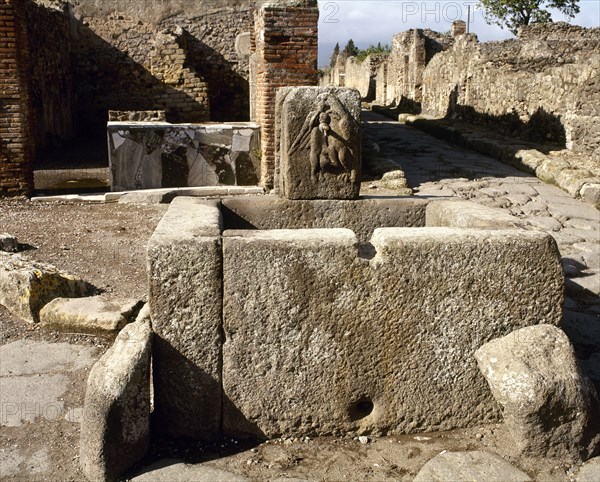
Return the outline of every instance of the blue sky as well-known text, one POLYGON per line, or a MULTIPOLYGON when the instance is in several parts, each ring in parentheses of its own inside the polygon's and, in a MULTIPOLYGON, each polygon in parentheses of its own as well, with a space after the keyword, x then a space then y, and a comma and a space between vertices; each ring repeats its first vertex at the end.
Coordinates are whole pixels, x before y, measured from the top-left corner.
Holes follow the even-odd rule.
MULTIPOLYGON (((477 0, 458 0, 454 1, 442 0, 319 0, 320 13, 319 34, 319 66, 328 65, 333 48, 337 41, 343 47, 351 37, 359 48, 365 48, 372 44, 391 44, 392 35, 413 28, 430 28, 437 31, 448 31, 453 20, 461 19, 466 21, 468 6, 471 5, 471 14, 470 31, 477 34, 480 41, 499 40, 513 37, 509 31, 494 25, 489 25, 485 22, 482 12, 476 8, 477 0)), ((553 14, 553 20, 558 21, 563 20, 571 23, 588 27, 600 27, 600 0, 579 0, 581 12, 573 19, 569 19, 557 12, 553 14)))

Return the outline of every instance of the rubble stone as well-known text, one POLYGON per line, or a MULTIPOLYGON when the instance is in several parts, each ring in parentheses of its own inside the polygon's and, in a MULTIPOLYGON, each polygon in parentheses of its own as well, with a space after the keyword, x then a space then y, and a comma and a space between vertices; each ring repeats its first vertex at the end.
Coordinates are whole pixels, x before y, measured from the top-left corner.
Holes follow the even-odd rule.
POLYGON ((554 325, 542 324, 521 329, 483 345, 475 354, 480 369, 487 380, 495 398, 504 407, 504 422, 511 433, 517 453, 532 456, 555 457, 569 457, 575 460, 586 459, 597 451, 600 437, 591 411, 598 407, 594 389, 588 381, 582 377, 571 345, 565 333, 554 325))
POLYGON ((61 330, 66 330, 78 332, 110 331, 117 331, 121 329, 128 323, 132 322, 140 309, 142 302, 136 299, 121 300, 113 299, 103 296, 70 299, 66 298, 56 298, 42 308, 40 312, 40 321, 46 327, 61 330))
POLYGON ((60 271, 52 265, 29 261, 25 257, 0 253, 0 303, 16 316, 25 321, 35 323, 39 321, 39 313, 43 306, 52 300, 59 297, 73 298, 91 295, 94 287, 77 277, 60 271))

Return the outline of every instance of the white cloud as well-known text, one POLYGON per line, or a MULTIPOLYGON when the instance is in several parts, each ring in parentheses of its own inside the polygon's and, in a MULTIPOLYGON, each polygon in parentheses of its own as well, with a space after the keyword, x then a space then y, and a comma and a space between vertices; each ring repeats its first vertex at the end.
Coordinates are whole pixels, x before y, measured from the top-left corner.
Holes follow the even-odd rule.
MULTIPOLYGON (((319 30, 320 65, 327 64, 335 43, 339 42, 342 48, 351 37, 360 48, 365 48, 372 44, 391 44, 391 39, 395 34, 414 28, 429 28, 440 32, 448 31, 453 20, 461 19, 466 21, 468 6, 471 5, 471 15, 470 30, 478 35, 479 41, 500 40, 512 37, 510 32, 495 25, 490 25, 485 22, 482 12, 476 8, 477 0, 383 0, 318 0, 321 12, 319 30)), ((569 22, 588 27, 600 27, 600 0, 580 0, 581 13, 569 22)), ((553 16, 556 21, 568 20, 556 12, 553 16)))

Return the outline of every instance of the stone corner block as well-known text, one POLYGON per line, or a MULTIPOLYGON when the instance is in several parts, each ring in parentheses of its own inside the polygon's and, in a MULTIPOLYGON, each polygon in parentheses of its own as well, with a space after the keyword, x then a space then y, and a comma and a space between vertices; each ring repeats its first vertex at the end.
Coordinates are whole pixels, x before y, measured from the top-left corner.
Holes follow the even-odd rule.
POLYGON ((360 112, 360 94, 356 89, 329 87, 288 87, 278 90, 276 101, 276 159, 275 182, 283 196, 289 199, 357 199, 359 195, 362 159, 360 112))
POLYGON ((505 423, 514 443, 514 450, 520 455, 547 457, 565 457, 575 460, 585 459, 597 452, 600 436, 598 431, 599 425, 591 411, 598 408, 598 401, 594 390, 586 379, 582 377, 573 349, 566 334, 554 325, 541 324, 517 330, 501 338, 495 339, 480 347, 474 354, 480 369, 487 381, 494 397, 503 407, 505 423))
POLYGON ((221 360, 222 266, 221 237, 222 221, 218 201, 204 201, 193 198, 179 197, 172 202, 155 231, 148 246, 149 304, 155 336, 153 358, 154 378, 156 382, 154 416, 161 420, 160 427, 172 436, 187 436, 197 438, 211 438, 219 433, 221 416, 221 360))
POLYGON ((150 442, 150 367, 152 340, 152 332, 149 322, 131 324, 124 328, 117 337, 114 344, 93 367, 89 375, 84 405, 84 413, 81 426, 80 463, 85 476, 92 482, 101 481, 113 481, 145 455, 150 442))

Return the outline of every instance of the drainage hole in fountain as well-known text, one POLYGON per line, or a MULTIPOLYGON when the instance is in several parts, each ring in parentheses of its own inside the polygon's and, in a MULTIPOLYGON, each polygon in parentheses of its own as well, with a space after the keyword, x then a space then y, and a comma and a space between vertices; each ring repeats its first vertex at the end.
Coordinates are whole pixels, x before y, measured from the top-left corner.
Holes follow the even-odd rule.
POLYGON ((350 406, 350 416, 353 421, 357 421, 362 419, 370 415, 374 409, 374 405, 372 401, 368 398, 363 398, 358 401, 354 403, 350 406))

